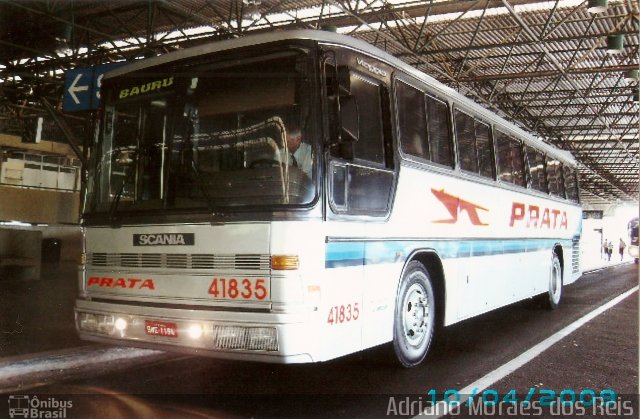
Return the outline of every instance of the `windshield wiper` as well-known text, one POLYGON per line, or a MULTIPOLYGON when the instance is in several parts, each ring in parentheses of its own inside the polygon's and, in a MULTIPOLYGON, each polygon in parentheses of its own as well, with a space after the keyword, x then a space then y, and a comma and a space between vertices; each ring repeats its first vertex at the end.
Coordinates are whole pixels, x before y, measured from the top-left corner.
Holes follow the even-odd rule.
POLYGON ((191 171, 195 176, 197 185, 205 201, 208 210, 211 214, 215 214, 213 202, 202 179, 202 177, 197 167, 193 158, 195 145, 192 138, 193 129, 194 109, 192 106, 188 106, 187 117, 186 144, 187 143, 191 149, 190 158, 188 164, 191 171))
MULTIPOLYGON (((127 175, 119 189, 116 194, 111 204, 109 211, 109 220, 114 221, 116 220, 115 214, 119 205, 120 200, 123 193, 126 185, 132 180, 135 170, 131 170, 127 175)), ((136 164, 134 167, 138 166, 136 164)))

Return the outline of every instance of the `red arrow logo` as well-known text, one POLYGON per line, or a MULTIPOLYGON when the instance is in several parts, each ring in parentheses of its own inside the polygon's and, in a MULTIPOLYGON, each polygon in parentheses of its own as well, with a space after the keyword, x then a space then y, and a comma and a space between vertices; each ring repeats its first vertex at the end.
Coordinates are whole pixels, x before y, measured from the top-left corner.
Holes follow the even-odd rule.
POLYGON ((447 193, 443 189, 437 190, 432 188, 431 190, 434 195, 445 207, 452 217, 450 219, 433 221, 435 223, 440 223, 453 224, 457 223, 459 214, 464 211, 466 212, 470 220, 473 225, 484 226, 489 225, 481 221, 478 213, 478 209, 486 211, 490 211, 488 209, 447 193))

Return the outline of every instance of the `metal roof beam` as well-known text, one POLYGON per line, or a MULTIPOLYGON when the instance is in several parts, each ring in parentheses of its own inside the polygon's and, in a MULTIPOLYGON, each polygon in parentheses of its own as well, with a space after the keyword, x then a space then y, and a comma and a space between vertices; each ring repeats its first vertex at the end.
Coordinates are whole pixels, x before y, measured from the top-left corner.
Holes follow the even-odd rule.
MULTIPOLYGON (((532 78, 546 78, 555 77, 561 74, 566 75, 594 74, 611 73, 619 73, 639 68, 637 64, 623 64, 614 66, 600 67, 574 68, 573 70, 565 71, 560 69, 552 70, 537 71, 525 73, 521 72, 515 73, 489 74, 461 77, 460 82, 472 82, 492 80, 517 79, 532 78)), ((580 89, 575 90, 580 91, 580 89)))

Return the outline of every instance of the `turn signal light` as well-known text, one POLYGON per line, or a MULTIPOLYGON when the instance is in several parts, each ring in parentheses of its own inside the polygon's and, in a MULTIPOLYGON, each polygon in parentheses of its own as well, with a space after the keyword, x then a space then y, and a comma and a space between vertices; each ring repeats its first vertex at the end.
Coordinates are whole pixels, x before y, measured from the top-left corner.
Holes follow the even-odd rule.
POLYGON ((299 268, 299 259, 297 255, 271 255, 271 268, 274 270, 295 270, 299 268))

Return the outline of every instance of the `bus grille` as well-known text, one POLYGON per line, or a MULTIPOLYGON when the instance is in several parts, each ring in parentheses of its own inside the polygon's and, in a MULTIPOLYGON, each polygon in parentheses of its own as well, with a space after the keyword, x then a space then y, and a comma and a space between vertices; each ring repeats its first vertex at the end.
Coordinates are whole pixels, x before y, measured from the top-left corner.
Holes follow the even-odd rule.
POLYGON ((88 265, 99 267, 116 267, 149 268, 188 269, 226 270, 230 269, 247 270, 270 270, 270 255, 252 255, 248 254, 232 255, 192 254, 164 254, 156 253, 152 254, 128 253, 89 253, 87 259, 88 265))
POLYGON ((575 237, 572 241, 572 272, 575 273, 579 273, 580 269, 580 239, 575 237))

